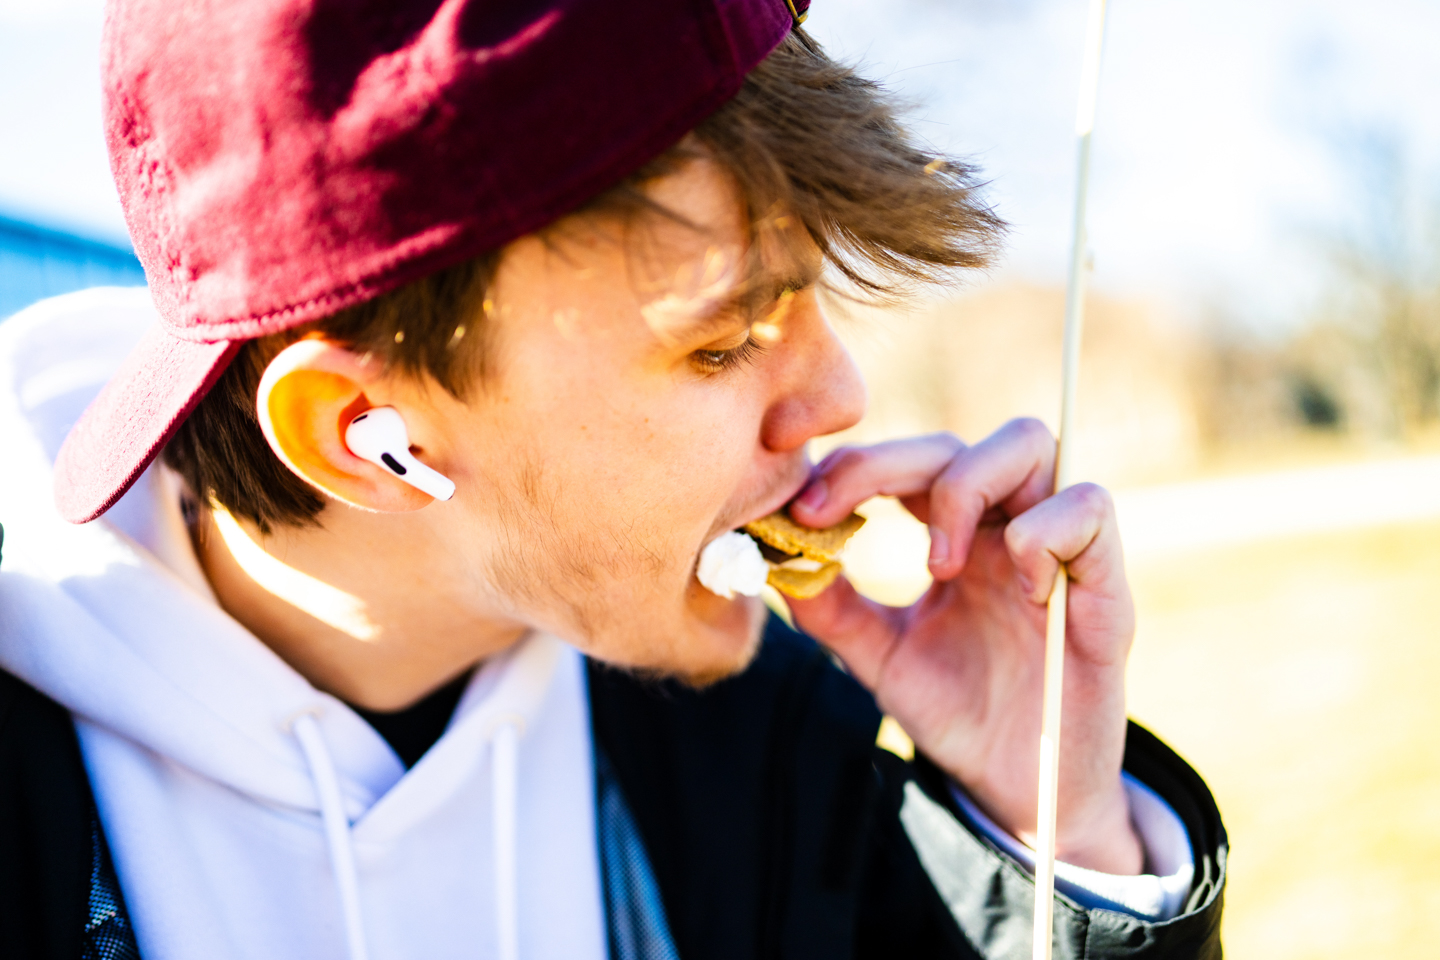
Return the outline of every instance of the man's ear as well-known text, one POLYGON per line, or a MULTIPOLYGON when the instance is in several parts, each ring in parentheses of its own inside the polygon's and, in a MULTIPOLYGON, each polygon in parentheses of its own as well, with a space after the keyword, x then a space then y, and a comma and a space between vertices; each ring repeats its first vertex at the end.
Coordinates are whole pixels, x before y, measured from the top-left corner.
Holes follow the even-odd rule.
POLYGON ((401 512, 419 509, 432 502, 432 498, 349 451, 344 439, 346 427, 357 415, 377 405, 370 396, 384 389, 384 374, 349 350, 324 339, 303 339, 285 348, 267 365, 257 392, 257 417, 271 449, 295 474, 327 495, 361 508, 381 512, 401 512))

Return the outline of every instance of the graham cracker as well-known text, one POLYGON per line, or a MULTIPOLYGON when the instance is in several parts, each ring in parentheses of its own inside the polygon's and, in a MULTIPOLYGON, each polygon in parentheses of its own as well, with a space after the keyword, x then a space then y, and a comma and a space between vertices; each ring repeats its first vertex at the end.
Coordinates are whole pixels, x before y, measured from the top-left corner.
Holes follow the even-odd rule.
POLYGON ((808 599, 817 595, 829 587, 841 571, 841 564, 837 562, 829 562, 817 571, 801 571, 772 565, 767 578, 767 582, 782 593, 797 599, 808 599))
POLYGON ((864 525, 865 519, 855 513, 836 524, 823 529, 814 529, 796 524, 783 509, 744 526, 744 532, 788 554, 797 555, 823 563, 834 562, 847 541, 864 525))

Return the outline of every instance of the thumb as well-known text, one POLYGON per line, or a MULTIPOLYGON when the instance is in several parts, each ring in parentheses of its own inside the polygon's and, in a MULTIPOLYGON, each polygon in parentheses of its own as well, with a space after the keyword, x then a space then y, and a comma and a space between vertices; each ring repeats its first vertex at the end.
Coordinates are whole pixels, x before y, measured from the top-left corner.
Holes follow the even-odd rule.
POLYGON ((808 600, 787 598, 787 603, 798 627, 839 656, 853 676, 869 689, 874 690, 892 646, 899 634, 899 618, 902 611, 866 598, 859 594, 846 578, 840 576, 827 590, 808 600))

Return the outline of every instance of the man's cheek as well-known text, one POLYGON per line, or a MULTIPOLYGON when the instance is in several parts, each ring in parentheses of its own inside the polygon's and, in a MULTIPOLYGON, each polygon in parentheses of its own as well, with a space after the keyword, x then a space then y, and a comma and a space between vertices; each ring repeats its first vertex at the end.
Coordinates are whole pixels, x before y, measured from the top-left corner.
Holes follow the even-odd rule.
POLYGON ((677 523, 687 526, 697 524, 708 529, 709 519, 720 512, 742 484, 748 472, 748 442, 725 434, 697 431, 655 450, 656 456, 637 466, 637 475, 646 478, 640 493, 657 509, 663 509, 677 523))

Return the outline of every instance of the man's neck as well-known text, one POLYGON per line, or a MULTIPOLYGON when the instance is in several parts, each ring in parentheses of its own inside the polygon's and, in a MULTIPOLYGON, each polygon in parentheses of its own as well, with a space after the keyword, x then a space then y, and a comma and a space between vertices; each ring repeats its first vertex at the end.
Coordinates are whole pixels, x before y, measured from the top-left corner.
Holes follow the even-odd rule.
POLYGON ((392 547, 378 553, 372 548, 374 531, 363 529, 385 518, 345 516, 349 511, 331 509, 322 514, 322 526, 277 530, 268 536, 222 512, 201 511, 192 535, 200 563, 222 607, 315 686, 353 704, 372 710, 396 710, 410 705, 488 657, 513 645, 526 631, 524 626, 478 609, 462 587, 428 575, 423 564, 392 547))

